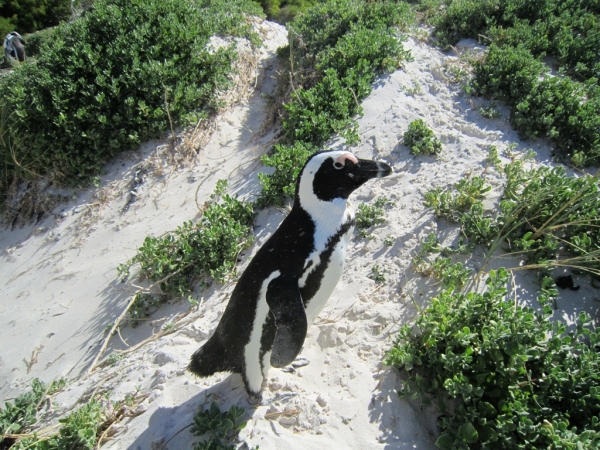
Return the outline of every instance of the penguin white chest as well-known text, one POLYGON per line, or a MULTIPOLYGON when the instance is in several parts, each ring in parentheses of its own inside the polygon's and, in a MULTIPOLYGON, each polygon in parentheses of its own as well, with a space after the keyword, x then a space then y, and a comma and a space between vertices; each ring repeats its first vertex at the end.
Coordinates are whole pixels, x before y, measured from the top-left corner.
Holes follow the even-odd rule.
MULTIPOLYGON (((310 300, 306 308, 307 320, 309 325, 313 322, 322 310, 333 292, 342 275, 345 263, 347 245, 353 232, 353 227, 350 227, 347 232, 342 235, 339 241, 335 244, 328 261, 320 261, 321 256, 313 257, 320 260, 315 264, 325 264, 325 268, 323 272, 319 287, 316 293, 310 300)), ((304 280, 301 280, 301 286, 302 284, 304 280)), ((306 274, 308 275, 308 269, 306 274)))

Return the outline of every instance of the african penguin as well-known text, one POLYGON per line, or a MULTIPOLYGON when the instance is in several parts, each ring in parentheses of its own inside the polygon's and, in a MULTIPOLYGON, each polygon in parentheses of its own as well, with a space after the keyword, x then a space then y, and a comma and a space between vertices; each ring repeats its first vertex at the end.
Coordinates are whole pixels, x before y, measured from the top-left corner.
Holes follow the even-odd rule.
POLYGON ((308 328, 323 308, 342 275, 347 245, 354 228, 354 212, 347 201, 350 194, 370 179, 384 177, 391 173, 391 167, 384 163, 359 159, 349 151, 324 151, 313 155, 304 166, 297 180, 294 203, 291 211, 268 241, 260 248, 243 273, 232 293, 225 311, 214 333, 204 345, 193 354, 188 369, 199 377, 225 371, 240 373, 252 401, 259 399, 263 381, 270 367, 284 367, 294 360, 302 348, 308 328))

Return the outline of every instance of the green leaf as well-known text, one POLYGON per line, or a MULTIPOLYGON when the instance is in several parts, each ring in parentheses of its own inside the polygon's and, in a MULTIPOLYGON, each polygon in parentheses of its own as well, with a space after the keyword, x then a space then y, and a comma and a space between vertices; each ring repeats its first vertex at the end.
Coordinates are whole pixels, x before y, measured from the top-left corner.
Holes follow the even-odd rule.
POLYGON ((497 441, 498 440, 498 436, 496 432, 492 427, 488 426, 484 426, 479 428, 479 439, 480 439, 482 443, 493 443, 497 441))
POLYGON ((459 427, 458 433, 462 440, 467 443, 475 443, 478 439, 478 433, 472 423, 468 422, 459 427))
POLYGON ((435 444, 437 447, 443 450, 456 450, 456 447, 454 445, 454 440, 450 436, 446 434, 442 434, 436 441, 435 444))

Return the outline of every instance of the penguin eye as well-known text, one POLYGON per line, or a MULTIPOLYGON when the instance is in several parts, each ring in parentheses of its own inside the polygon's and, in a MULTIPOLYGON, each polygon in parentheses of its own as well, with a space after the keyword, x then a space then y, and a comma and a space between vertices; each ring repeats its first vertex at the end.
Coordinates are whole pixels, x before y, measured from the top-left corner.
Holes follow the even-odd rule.
POLYGON ((337 162, 337 161, 333 163, 334 168, 338 170, 342 169, 344 166, 345 165, 340 162, 337 162))

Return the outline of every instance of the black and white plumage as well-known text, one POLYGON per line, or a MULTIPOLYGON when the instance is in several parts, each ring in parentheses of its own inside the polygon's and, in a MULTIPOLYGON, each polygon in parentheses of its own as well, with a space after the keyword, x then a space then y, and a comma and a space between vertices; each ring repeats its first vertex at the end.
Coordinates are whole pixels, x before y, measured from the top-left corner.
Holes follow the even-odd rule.
POLYGON ((270 367, 282 367, 291 363, 299 353, 303 345, 308 327, 320 313, 342 275, 347 244, 354 228, 354 212, 347 201, 350 194, 368 180, 389 175, 392 169, 385 163, 359 159, 348 151, 328 151, 315 154, 309 159, 298 177, 293 208, 275 232, 252 259, 237 283, 224 313, 213 335, 192 357, 188 369, 199 376, 208 376, 217 372, 228 371, 241 374, 250 397, 258 397, 265 377, 270 367))

